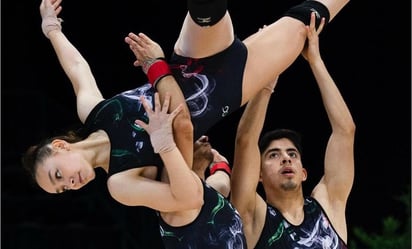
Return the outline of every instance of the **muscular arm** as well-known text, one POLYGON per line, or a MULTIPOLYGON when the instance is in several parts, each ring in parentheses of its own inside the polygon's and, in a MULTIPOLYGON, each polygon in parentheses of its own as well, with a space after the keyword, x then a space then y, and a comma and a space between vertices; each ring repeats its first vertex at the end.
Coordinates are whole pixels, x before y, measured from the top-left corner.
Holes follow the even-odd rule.
MULTIPOLYGON (((325 185, 329 199, 337 199, 342 202, 346 201, 353 185, 354 173, 354 144, 355 126, 350 113, 339 91, 321 59, 311 64, 311 67, 319 87, 324 105, 332 128, 332 133, 330 137, 326 148, 324 166, 324 175, 320 183, 325 185)), ((316 188, 314 194, 316 196, 316 188)))
POLYGON ((97 86, 93 75, 87 62, 79 52, 61 31, 60 25, 56 28, 57 15, 61 12, 61 5, 60 7, 61 0, 43 0, 40 7, 40 11, 42 16, 42 25, 43 31, 52 44, 61 66, 71 82, 77 98, 77 106, 78 116, 83 123, 91 110, 99 101, 104 100, 97 86))
POLYGON ((335 228, 341 237, 346 241, 347 233, 345 214, 346 203, 353 184, 354 176, 354 147, 355 125, 349 110, 341 94, 334 81, 330 75, 320 55, 319 50, 318 37, 313 27, 308 28, 308 47, 303 51, 302 56, 308 61, 317 83, 328 118, 332 128, 332 133, 327 144, 324 161, 324 174, 317 186, 313 190, 312 194, 322 205, 328 214, 335 228))
MULTIPOLYGON (((175 119, 173 125, 174 138, 178 147, 190 168, 192 168, 193 160, 193 126, 191 120, 190 113, 183 94, 173 75, 169 75, 160 79, 155 86, 160 96, 161 101, 163 102, 165 95, 169 93, 172 97, 170 105, 170 110, 174 110, 179 105, 183 105, 183 109, 175 119)), ((134 66, 142 66, 143 71, 147 74, 147 68, 145 68, 145 61, 153 60, 153 59, 165 56, 159 44, 150 39, 147 35, 140 33, 137 35, 133 33, 129 33, 125 40, 129 47, 136 57, 136 61, 134 62, 134 66)))
POLYGON ((232 170, 231 185, 231 201, 239 212, 243 220, 245 233, 248 243, 248 247, 252 248, 256 244, 263 226, 263 218, 266 211, 266 205, 264 200, 257 194, 257 186, 260 178, 261 164, 261 158, 258 146, 258 142, 264 123, 267 107, 272 91, 264 88, 248 103, 240 120, 237 131, 234 158, 234 162, 232 170))

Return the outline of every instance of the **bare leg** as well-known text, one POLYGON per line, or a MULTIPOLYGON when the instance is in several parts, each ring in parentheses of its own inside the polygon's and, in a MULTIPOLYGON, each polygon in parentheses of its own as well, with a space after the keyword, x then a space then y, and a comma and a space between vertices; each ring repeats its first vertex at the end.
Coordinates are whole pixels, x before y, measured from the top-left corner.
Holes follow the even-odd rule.
MULTIPOLYGON (((244 42, 248 49, 248 57, 243 80, 242 99, 242 104, 244 104, 250 99, 269 82, 273 81, 293 63, 300 54, 305 43, 306 37, 306 33, 305 24, 297 19, 291 17, 285 16, 255 34, 244 40, 244 42)), ((329 11, 330 16, 329 20, 332 20, 337 14, 350 0, 319 0, 329 11)), ((307 16, 310 17, 310 12, 307 16)))
POLYGON ((234 34, 232 22, 229 14, 227 11, 223 18, 219 22, 212 26, 208 27, 201 27, 193 21, 189 14, 186 15, 181 31, 175 45, 174 51, 178 54, 187 57, 198 58, 207 57, 222 51, 231 45, 234 40, 234 34))
POLYGON ((328 9, 330 14, 330 18, 329 21, 331 21, 343 8, 348 2, 349 4, 349 0, 337 0, 339 1, 333 0, 316 0, 319 2, 325 5, 328 9))

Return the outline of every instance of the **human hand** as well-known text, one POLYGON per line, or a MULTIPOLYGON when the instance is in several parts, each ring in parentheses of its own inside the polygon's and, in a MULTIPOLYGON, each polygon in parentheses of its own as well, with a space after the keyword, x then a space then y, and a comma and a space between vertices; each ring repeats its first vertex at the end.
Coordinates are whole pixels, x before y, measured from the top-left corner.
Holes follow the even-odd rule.
POLYGON ((229 164, 229 163, 227 159, 227 158, 222 155, 215 149, 211 149, 211 151, 213 155, 213 163, 221 162, 225 162, 225 163, 229 164))
POLYGON ((140 99, 147 113, 149 120, 148 124, 140 120, 136 120, 135 123, 140 126, 144 129, 149 133, 152 145, 154 149, 155 153, 163 153, 168 152, 172 150, 176 147, 173 136, 172 127, 172 123, 177 114, 182 110, 182 105, 179 105, 172 113, 168 114, 167 112, 169 108, 170 99, 170 95, 166 94, 164 99, 163 106, 161 106, 160 101, 159 94, 155 92, 155 106, 153 111, 149 103, 144 96, 141 96, 140 99))
POLYGON ((49 37, 49 33, 52 31, 57 30, 61 30, 61 25, 62 19, 57 17, 61 11, 62 10, 62 6, 60 6, 62 0, 42 0, 42 1, 39 8, 42 19, 42 25, 41 23, 42 30, 44 34, 48 39, 49 37))
POLYGON ((315 24, 316 20, 315 13, 311 12, 311 21, 309 26, 306 26, 307 32, 307 40, 304 48, 301 54, 310 64, 315 58, 320 58, 319 46, 319 42, 318 35, 322 30, 325 24, 325 18, 322 18, 318 29, 316 30, 315 24))
POLYGON ((140 33, 137 35, 133 33, 129 33, 125 40, 126 43, 129 44, 129 47, 132 51, 136 57, 136 61, 134 62, 134 66, 139 67, 137 66, 142 66, 142 71, 146 74, 151 65, 159 58, 164 58, 164 53, 162 49, 159 44, 150 39, 146 34, 140 33))

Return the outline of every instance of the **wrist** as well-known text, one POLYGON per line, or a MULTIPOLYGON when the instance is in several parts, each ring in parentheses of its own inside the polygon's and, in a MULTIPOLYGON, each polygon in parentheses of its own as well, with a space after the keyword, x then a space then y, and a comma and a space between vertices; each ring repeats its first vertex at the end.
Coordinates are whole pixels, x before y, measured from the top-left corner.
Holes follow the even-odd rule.
POLYGON ((164 77, 172 74, 172 73, 166 61, 162 58, 157 58, 153 60, 148 60, 148 61, 144 63, 146 64, 144 70, 147 69, 146 73, 149 81, 153 86, 164 77))
POLYGON ((210 167, 209 166, 210 175, 212 175, 217 171, 222 171, 226 173, 230 176, 231 176, 231 169, 228 163, 222 161, 220 162, 212 163, 210 167))
POLYGON ((44 34, 47 38, 49 38, 49 34, 53 31, 61 31, 62 27, 61 26, 61 22, 64 21, 60 18, 56 18, 55 16, 47 16, 42 19, 42 25, 41 23, 42 30, 44 34))

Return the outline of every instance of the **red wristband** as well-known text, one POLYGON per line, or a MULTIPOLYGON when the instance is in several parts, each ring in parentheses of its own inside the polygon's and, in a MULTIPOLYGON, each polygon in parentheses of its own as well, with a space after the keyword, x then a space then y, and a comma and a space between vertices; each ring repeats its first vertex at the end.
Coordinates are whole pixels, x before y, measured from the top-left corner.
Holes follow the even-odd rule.
POLYGON ((147 76, 149 81, 152 85, 154 85, 158 82, 157 81, 166 76, 172 74, 168 64, 163 60, 158 60, 151 65, 147 72, 147 76))
POLYGON ((219 162, 218 162, 212 165, 209 170, 210 170, 210 175, 214 174, 216 171, 220 170, 226 172, 230 177, 231 173, 231 169, 227 163, 223 161, 219 162))

